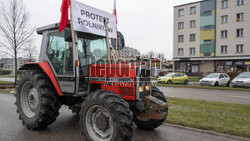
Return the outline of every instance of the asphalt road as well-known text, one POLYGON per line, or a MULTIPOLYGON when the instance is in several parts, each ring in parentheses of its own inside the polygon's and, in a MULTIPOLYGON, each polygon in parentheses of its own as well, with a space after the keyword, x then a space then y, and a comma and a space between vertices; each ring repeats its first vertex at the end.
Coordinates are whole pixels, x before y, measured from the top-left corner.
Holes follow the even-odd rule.
MULTIPOLYGON (((4 94, 0 94, 0 104, 1 102, 0 111, 0 141, 35 141, 33 140, 40 141, 84 141, 85 139, 81 136, 80 131, 78 124, 78 120, 79 120, 76 116, 71 113, 72 112, 63 106, 60 111, 60 115, 57 119, 57 121, 47 128, 43 130, 31 131, 22 126, 22 122, 18 118, 18 114, 16 114, 16 108, 14 105, 15 100, 14 96, 4 94)), ((170 126, 162 125, 162 126, 153 131, 145 131, 137 129, 135 130, 134 141, 232 141, 237 140, 230 137, 213 135, 211 134, 198 132, 196 131, 179 128, 174 127, 170 126)))
POLYGON ((165 96, 181 98, 193 99, 197 99, 211 101, 223 102, 232 103, 246 104, 250 104, 250 92, 233 91, 217 90, 205 89, 187 88, 181 88, 163 87, 159 87, 161 91, 165 94, 165 96))

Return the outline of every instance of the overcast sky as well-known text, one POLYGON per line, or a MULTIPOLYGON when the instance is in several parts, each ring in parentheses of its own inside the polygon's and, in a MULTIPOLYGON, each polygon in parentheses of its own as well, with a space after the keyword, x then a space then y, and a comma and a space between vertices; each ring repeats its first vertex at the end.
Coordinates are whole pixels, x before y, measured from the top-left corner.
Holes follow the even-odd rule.
MULTIPOLYGON (((132 47, 138 49, 142 54, 151 50, 160 53, 164 53, 168 59, 172 59, 173 43, 173 6, 187 3, 197 1, 199 0, 117 0, 118 26, 118 30, 122 32, 125 37, 126 42, 126 46, 132 47)), ((62 0, 24 0, 25 3, 31 15, 31 23, 37 27, 59 22, 60 18, 60 8, 62 0)), ((113 4, 114 0, 77 0, 86 4, 105 11, 112 13, 113 9, 113 4)), ((36 45, 40 48, 41 37, 37 38, 36 45)))

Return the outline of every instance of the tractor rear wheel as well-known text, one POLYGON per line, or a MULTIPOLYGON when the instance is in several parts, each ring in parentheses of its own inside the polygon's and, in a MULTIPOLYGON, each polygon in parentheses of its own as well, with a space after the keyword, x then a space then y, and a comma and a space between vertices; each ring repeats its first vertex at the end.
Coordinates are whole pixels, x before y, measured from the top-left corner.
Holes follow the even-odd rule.
POLYGON ((97 90, 87 97, 87 99, 83 102, 81 106, 80 117, 80 125, 82 133, 85 136, 87 140, 92 141, 131 141, 132 139, 134 127, 133 129, 133 119, 132 112, 130 111, 128 103, 124 101, 121 97, 117 95, 113 92, 100 90, 97 90))
MULTIPOLYGON (((138 128, 146 130, 152 130, 156 128, 161 125, 162 125, 162 124, 165 120, 167 116, 168 112, 168 108, 167 108, 165 109, 163 110, 165 111, 160 111, 160 112, 165 114, 165 117, 164 118, 160 120, 150 119, 146 119, 139 117, 141 116, 135 115, 134 117, 134 121, 138 128)), ((164 95, 158 88, 153 86, 152 89, 152 96, 167 103, 167 101, 164 95)))
POLYGON ((42 71, 38 70, 27 70, 22 74, 17 86, 16 101, 17 108, 17 112, 19 115, 19 119, 22 120, 23 125, 26 125, 27 128, 32 130, 37 129, 45 128, 54 122, 59 114, 59 109, 61 106, 60 98, 55 90, 48 77, 42 71))

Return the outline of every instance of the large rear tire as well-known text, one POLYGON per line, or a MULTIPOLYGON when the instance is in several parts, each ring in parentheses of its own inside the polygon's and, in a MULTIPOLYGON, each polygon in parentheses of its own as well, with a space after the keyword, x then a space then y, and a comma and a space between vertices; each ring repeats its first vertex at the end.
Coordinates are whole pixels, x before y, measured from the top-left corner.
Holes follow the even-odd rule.
POLYGON ((42 71, 38 70, 27 70, 22 74, 17 86, 16 101, 17 108, 17 112, 19 115, 19 119, 22 120, 23 125, 26 125, 27 128, 32 130, 45 128, 54 122, 59 114, 59 110, 61 106, 61 103, 60 98, 55 90, 48 77, 42 71))
POLYGON ((133 128, 133 119, 132 112, 130 111, 128 103, 124 101, 121 97, 117 95, 113 92, 100 90, 97 90, 87 97, 85 101, 81 104, 80 119, 80 125, 83 136, 85 136, 88 141, 131 141, 132 139, 134 129, 133 128))
MULTIPOLYGON (((138 128, 146 130, 152 130, 156 128, 161 125, 162 125, 162 124, 165 120, 167 116, 168 112, 168 108, 164 109, 164 111, 160 111, 165 114, 164 119, 160 120, 150 119, 144 119, 136 115, 134 115, 134 121, 138 128)), ((164 95, 158 88, 153 86, 152 89, 152 96, 167 103, 167 101, 164 95)))

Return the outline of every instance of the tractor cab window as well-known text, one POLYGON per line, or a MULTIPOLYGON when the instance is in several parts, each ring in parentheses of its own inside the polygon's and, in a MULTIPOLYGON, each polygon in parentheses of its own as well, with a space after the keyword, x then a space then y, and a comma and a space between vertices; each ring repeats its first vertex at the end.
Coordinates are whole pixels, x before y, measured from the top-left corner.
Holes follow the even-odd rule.
POLYGON ((105 37, 90 35, 80 34, 79 32, 78 37, 77 43, 78 51, 78 58, 80 62, 80 69, 88 67, 89 64, 97 64, 95 63, 101 64, 97 62, 95 62, 99 59, 103 59, 104 61, 101 61, 101 63, 103 62, 103 64, 107 59, 107 52, 106 39, 105 37))
POLYGON ((53 33, 49 33, 48 47, 46 53, 49 60, 53 68, 57 75, 73 75, 73 52, 72 43, 68 42, 65 42, 64 38, 64 34, 62 31, 61 33, 55 32, 51 32, 53 33))
POLYGON ((96 38, 91 39, 78 37, 78 42, 77 40, 78 46, 78 55, 80 60, 83 60, 80 58, 86 58, 90 59, 88 61, 90 62, 84 62, 83 64, 87 65, 90 64, 95 64, 95 61, 99 59, 107 60, 107 52, 106 39, 104 37, 96 38))

